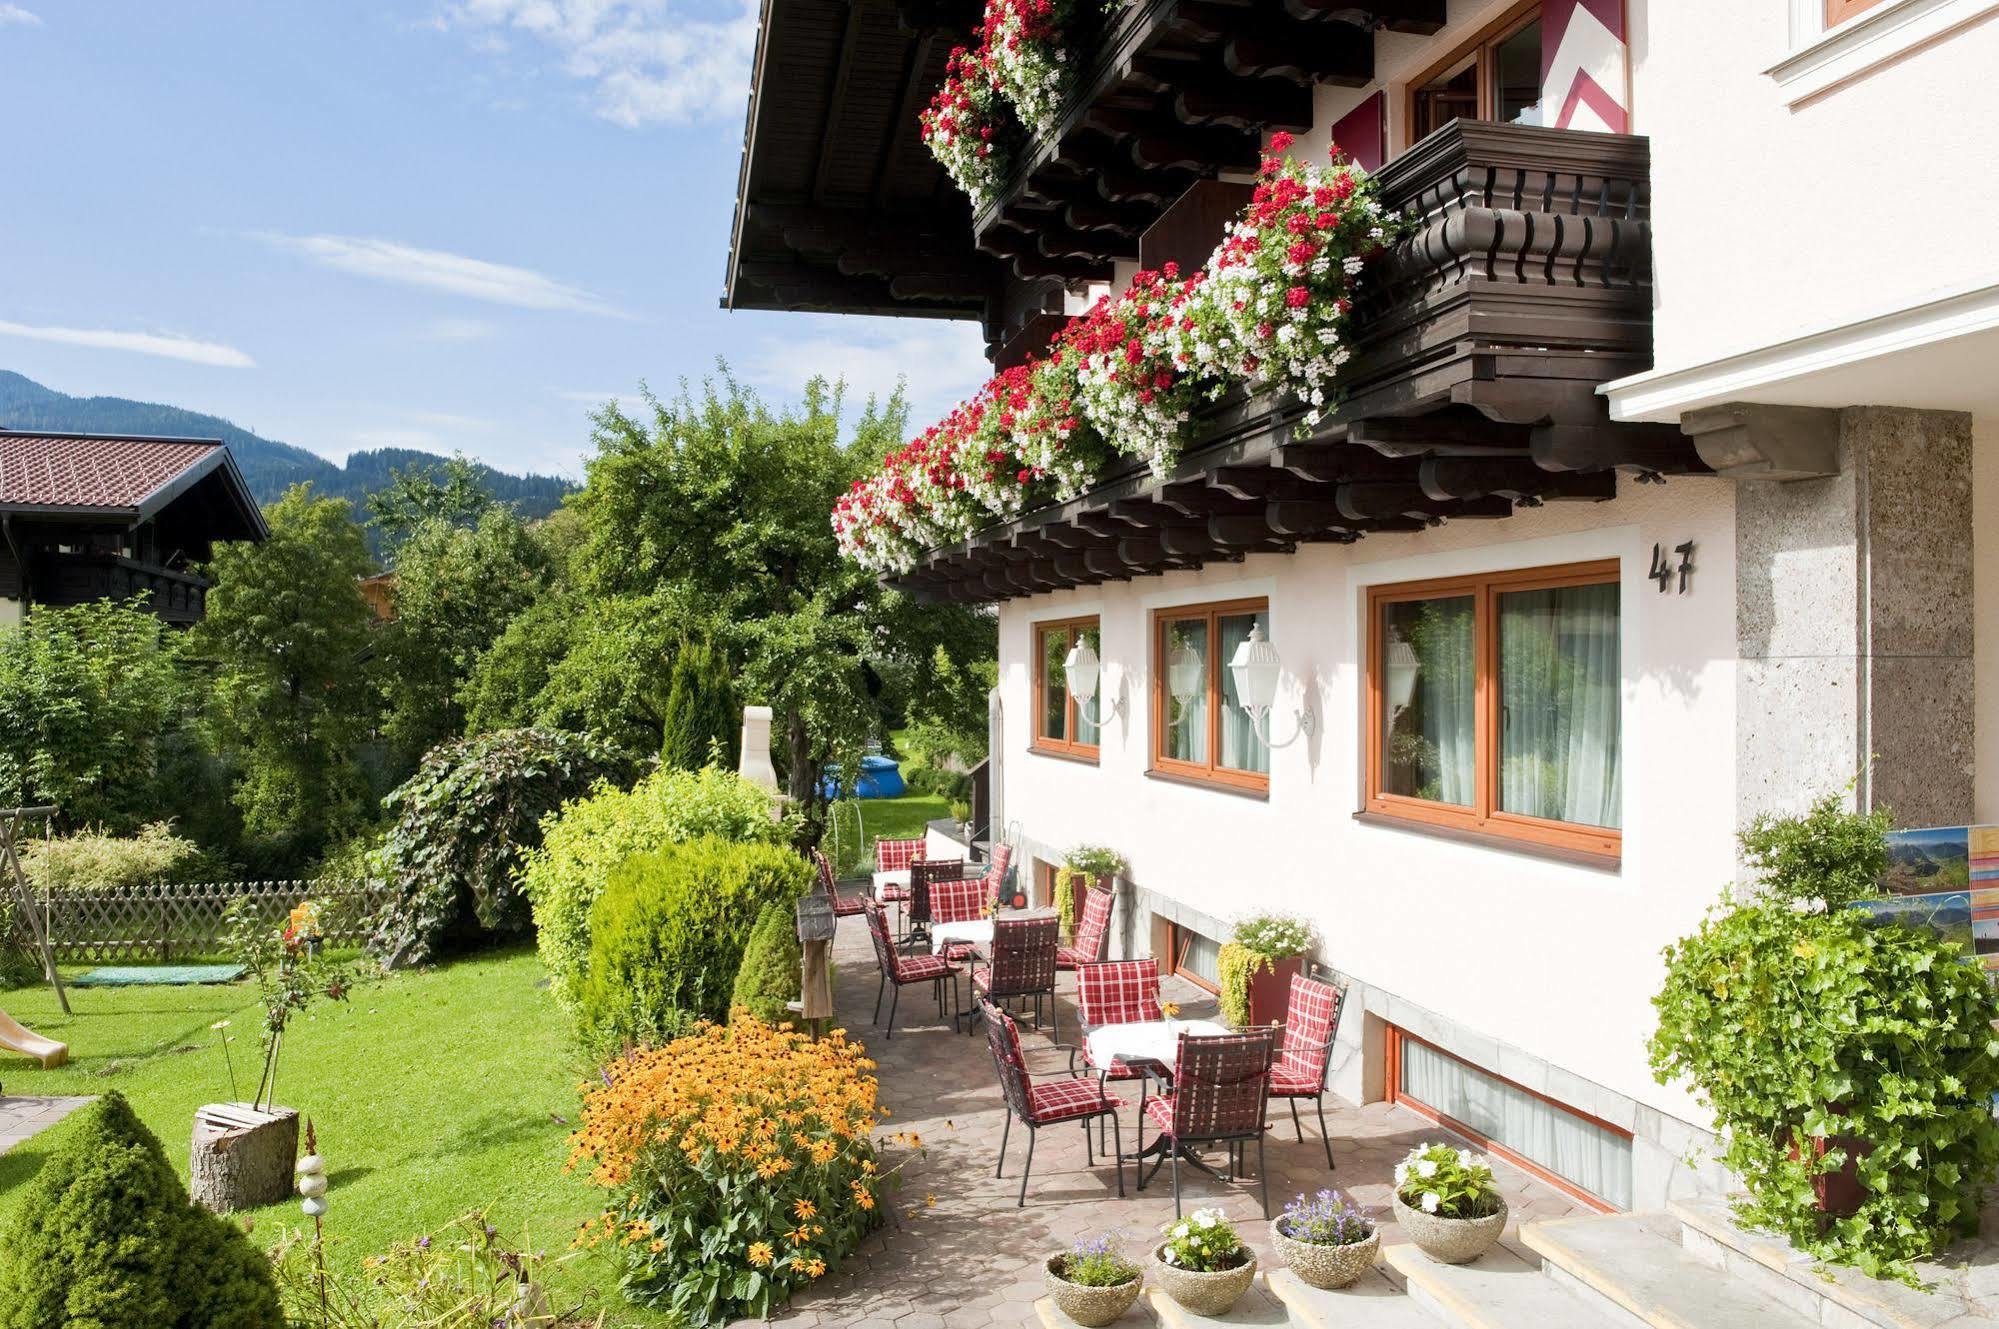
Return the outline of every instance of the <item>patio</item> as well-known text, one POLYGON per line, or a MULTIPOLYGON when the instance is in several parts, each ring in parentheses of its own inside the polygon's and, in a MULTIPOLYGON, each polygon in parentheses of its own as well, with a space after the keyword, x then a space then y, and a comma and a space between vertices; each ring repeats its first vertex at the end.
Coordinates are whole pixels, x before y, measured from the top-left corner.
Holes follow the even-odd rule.
MULTIPOLYGON (((867 1044, 878 1061, 882 1100, 894 1113, 883 1130, 916 1131, 928 1155, 911 1160, 893 1204, 893 1221, 838 1270, 775 1317, 784 1324, 865 1329, 971 1329, 1041 1323, 1033 1304, 1043 1295, 1041 1262, 1084 1232, 1121 1229, 1135 1259, 1174 1212, 1168 1171, 1162 1170, 1142 1195, 1136 1191, 1132 1165, 1126 1164, 1127 1199, 1118 1199, 1113 1169, 1086 1166, 1079 1126, 1062 1125, 1041 1130, 1024 1208, 1016 1208, 1026 1132, 1016 1126, 1009 1141, 1005 1178, 992 1175, 1005 1114, 986 1038, 964 1034, 937 1020, 926 989, 906 991, 893 1041, 882 1039, 869 1022, 878 973, 863 920, 843 920, 834 947, 839 1022, 867 1044)), ((1372 1212, 1387 1213, 1393 1166, 1418 1142, 1449 1137, 1440 1128, 1405 1109, 1382 1103, 1358 1108, 1328 1096, 1326 1109, 1339 1169, 1328 1175, 1310 1104, 1304 1104, 1305 1140, 1296 1141, 1285 1105, 1274 1103, 1267 1149, 1273 1211, 1294 1194, 1336 1185, 1372 1212)), ((1270 1269, 1270 1245, 1254 1180, 1229 1186, 1183 1168, 1185 1208, 1222 1207, 1270 1269)), ((1562 1193, 1494 1160, 1514 1222, 1583 1212, 1562 1193)), ((1168 978, 1163 996, 1180 1004, 1182 1018, 1217 1018, 1212 997, 1183 980, 1168 978)), ((1031 1072, 1060 1072, 1068 1063, 1028 1021, 1021 1030, 1031 1072)), ((1060 980, 1061 1027, 1067 1039, 1075 1038, 1074 977, 1060 980)), ((1386 1221, 1384 1245, 1402 1240, 1392 1221, 1386 1221)), ((1119 1114, 1130 1149, 1132 1113, 1119 1114)), ((1137 1087, 1129 1083, 1115 1090, 1131 1103, 1137 1087)))

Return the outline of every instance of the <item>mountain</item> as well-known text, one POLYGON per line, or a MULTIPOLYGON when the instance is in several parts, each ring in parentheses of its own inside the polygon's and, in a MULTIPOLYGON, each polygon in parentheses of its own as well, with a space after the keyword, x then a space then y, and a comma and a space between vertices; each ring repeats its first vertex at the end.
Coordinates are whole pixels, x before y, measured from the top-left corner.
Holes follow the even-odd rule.
MULTIPOLYGON (((222 418, 166 405, 113 397, 75 397, 49 389, 19 374, 0 369, 0 428, 217 438, 227 443, 252 493, 261 504, 274 500, 293 484, 310 481, 318 492, 349 499, 359 514, 367 494, 387 484, 391 470, 442 461, 438 455, 412 449, 386 448, 350 453, 343 467, 297 446, 261 437, 222 418)), ((513 475, 480 464, 480 478, 498 499, 512 504, 526 519, 545 516, 557 507, 572 483, 559 477, 539 474, 513 475)))

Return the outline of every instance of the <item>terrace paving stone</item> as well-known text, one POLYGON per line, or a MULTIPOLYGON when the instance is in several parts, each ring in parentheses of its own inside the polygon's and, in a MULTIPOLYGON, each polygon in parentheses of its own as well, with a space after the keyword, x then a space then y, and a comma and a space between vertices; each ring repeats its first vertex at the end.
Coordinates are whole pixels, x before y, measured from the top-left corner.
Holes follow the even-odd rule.
MULTIPOLYGON (((1039 1131, 1025 1208, 1016 1208, 1027 1132, 1016 1124, 1008 1141, 1004 1176, 993 1176, 1005 1113, 983 1030, 969 1036, 936 1014, 926 992, 910 990, 891 1041, 869 1024, 879 975, 863 923, 844 920, 833 948, 838 1020, 877 1060, 881 1102, 892 1110, 878 1135, 914 1130, 922 1143, 914 1155, 892 1142, 885 1149, 884 1168, 905 1157, 900 1190, 888 1202, 890 1222, 866 1240, 840 1270, 802 1292, 774 1317, 779 1324, 853 1329, 975 1329, 1038 1325, 1044 1260, 1081 1234, 1113 1229, 1125 1234, 1128 1253, 1142 1263, 1161 1227, 1174 1216, 1169 1168, 1140 1193, 1131 1163, 1125 1166, 1126 1199, 1118 1198, 1115 1171, 1100 1159, 1088 1168, 1080 1127, 1065 1125, 1039 1131)), ((1294 1194, 1335 1186, 1380 1216, 1385 1245, 1404 1240, 1387 1211, 1394 1165, 1417 1143, 1455 1137, 1409 1110, 1383 1102, 1359 1107, 1329 1095, 1325 1106, 1338 1168, 1328 1173, 1314 1115, 1304 1111, 1304 1141, 1296 1140, 1287 1107, 1274 1104, 1266 1150, 1273 1213, 1294 1194)), ((1268 1268, 1277 1268, 1254 1177, 1232 1186, 1182 1167, 1184 1209, 1220 1207, 1268 1268)), ((1586 1212, 1555 1189, 1495 1159, 1495 1169, 1515 1222, 1586 1212)), ((1040 1077, 1066 1074, 1067 1054, 1029 1024, 1021 1029, 1030 1072, 1040 1077)), ((1182 1018, 1217 1018, 1213 997, 1185 981, 1168 979, 1165 997, 1180 1003, 1182 1018)), ((1072 1040, 1077 1029, 1072 975, 1060 979, 1061 1029, 1072 1040)), ((1131 1149, 1136 1083, 1112 1086, 1128 1106, 1120 1117, 1126 1150, 1131 1149)))
POLYGON ((0 1095, 0 1155, 64 1119, 67 1115, 93 1101, 91 1096, 32 1096, 0 1095))

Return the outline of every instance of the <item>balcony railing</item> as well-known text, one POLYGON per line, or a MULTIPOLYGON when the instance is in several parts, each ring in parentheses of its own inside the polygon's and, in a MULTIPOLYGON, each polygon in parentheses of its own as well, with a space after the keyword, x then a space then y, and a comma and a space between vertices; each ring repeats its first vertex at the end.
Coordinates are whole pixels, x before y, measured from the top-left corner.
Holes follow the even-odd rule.
POLYGON ((1516 505, 1611 499, 1619 470, 1643 480, 1703 470, 1690 441, 1671 426, 1612 423, 1596 390, 1602 382, 1646 369, 1651 361, 1649 147, 1641 137, 1459 121, 1432 134, 1379 172, 1382 201, 1412 220, 1411 230, 1370 271, 1356 306, 1352 358, 1341 372, 1342 404, 1329 419, 1301 437, 1302 406, 1285 394, 1234 395, 1202 413, 1176 472, 1158 481, 1138 467, 1111 475, 1084 497, 986 529, 964 543, 938 550, 896 583, 926 598, 986 600, 1293 550, 1301 542, 1351 542, 1371 532, 1420 530, 1444 520, 1509 516, 1516 505))
POLYGON ((205 614, 205 593, 210 583, 199 577, 109 553, 42 550, 35 559, 32 592, 35 601, 55 605, 82 604, 104 599, 123 601, 142 596, 153 613, 166 622, 182 625, 198 622, 205 614))

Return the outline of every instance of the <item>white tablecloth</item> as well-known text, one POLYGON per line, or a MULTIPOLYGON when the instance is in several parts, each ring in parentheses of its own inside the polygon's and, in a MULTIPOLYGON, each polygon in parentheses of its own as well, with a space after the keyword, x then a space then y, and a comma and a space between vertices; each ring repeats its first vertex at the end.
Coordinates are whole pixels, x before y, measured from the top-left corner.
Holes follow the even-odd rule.
POLYGON ((949 942, 968 942, 982 948, 989 948, 994 936, 994 923, 992 919, 981 919, 930 924, 930 935, 933 954, 941 954, 949 942))
POLYGON ((907 890, 911 881, 911 873, 909 869, 873 872, 873 889, 875 898, 879 901, 884 899, 883 890, 889 886, 897 886, 907 890))
POLYGON ((1108 1066, 1114 1056, 1129 1060, 1149 1060, 1161 1063, 1170 1070, 1176 1063, 1179 1037, 1182 1032, 1200 1036, 1222 1035, 1232 1032, 1224 1026, 1207 1020, 1166 1020, 1102 1025, 1088 1034, 1086 1042, 1091 1062, 1098 1066, 1108 1066))

